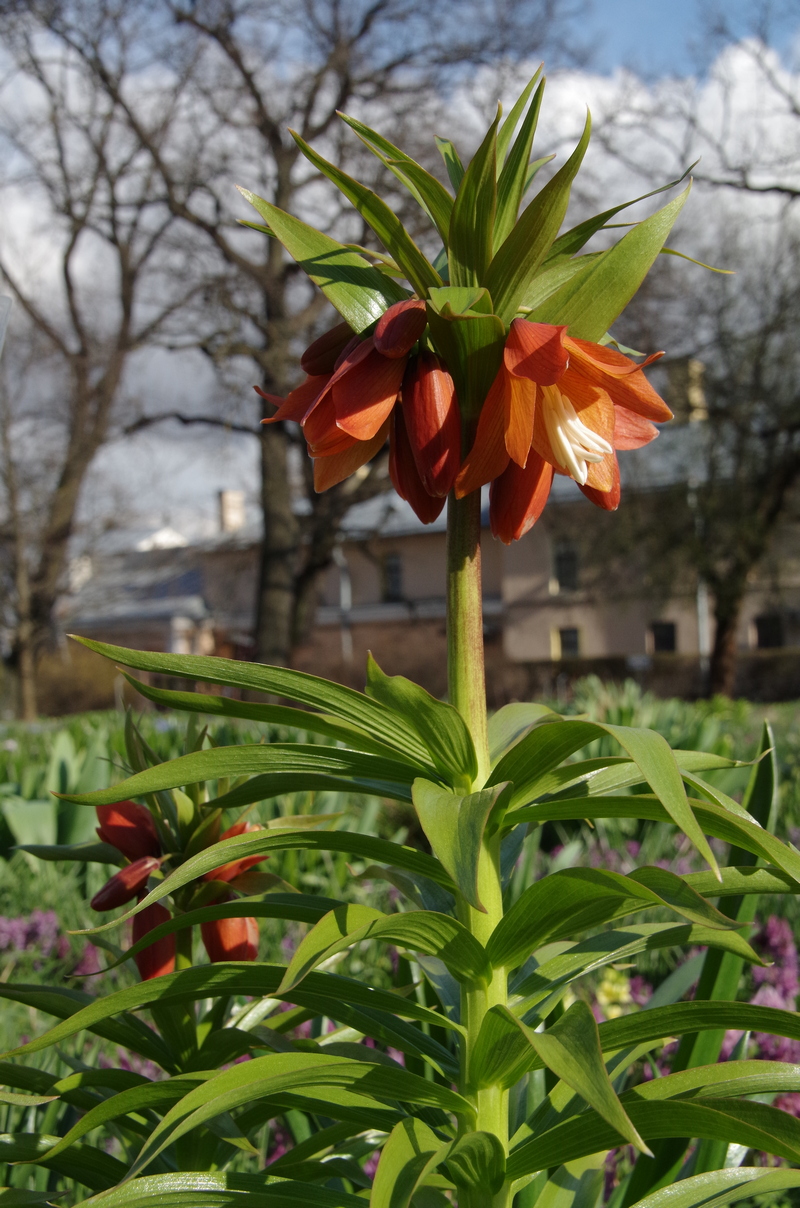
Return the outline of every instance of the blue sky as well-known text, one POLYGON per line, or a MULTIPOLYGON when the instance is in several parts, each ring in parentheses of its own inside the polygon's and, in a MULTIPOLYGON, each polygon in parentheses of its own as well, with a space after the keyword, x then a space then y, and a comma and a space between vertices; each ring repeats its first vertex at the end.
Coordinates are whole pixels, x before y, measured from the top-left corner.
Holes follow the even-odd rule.
MULTIPOLYGON (((703 0, 593 0, 589 17, 580 23, 580 37, 592 50, 590 69, 608 72, 619 66, 626 66, 648 76, 671 74, 693 74, 712 50, 704 33, 703 15, 713 7, 703 0)), ((772 4, 773 14, 771 43, 783 54, 788 54, 800 25, 800 5, 790 1, 772 4)), ((757 0, 726 0, 715 7, 722 10, 735 35, 740 36, 751 31, 753 18, 762 5, 757 0)))

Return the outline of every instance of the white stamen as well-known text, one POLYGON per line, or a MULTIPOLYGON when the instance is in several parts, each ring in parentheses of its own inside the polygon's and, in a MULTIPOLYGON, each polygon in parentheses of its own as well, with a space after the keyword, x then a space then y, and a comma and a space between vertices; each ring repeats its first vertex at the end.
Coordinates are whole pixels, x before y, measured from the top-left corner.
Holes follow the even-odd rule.
POLYGON ((588 463, 599 463, 604 457, 613 452, 611 444, 582 422, 570 400, 555 386, 540 387, 544 398, 544 418, 546 430, 554 454, 560 466, 568 471, 571 477, 581 485, 585 485, 588 475, 588 463))

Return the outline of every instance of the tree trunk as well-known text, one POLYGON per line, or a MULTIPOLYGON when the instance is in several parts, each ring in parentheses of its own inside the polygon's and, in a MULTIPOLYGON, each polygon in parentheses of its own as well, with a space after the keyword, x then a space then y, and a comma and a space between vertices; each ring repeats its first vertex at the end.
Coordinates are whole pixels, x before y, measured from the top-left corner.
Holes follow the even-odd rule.
POLYGON ((737 654, 737 631, 744 592, 743 585, 741 589, 735 587, 723 594, 717 593, 715 601, 715 616, 716 628, 710 665, 708 691, 709 696, 720 694, 729 697, 733 695, 735 683, 737 654))
MULTIPOLYGON (((264 426, 261 441, 261 496, 264 530, 260 561, 254 656, 257 661, 278 665, 287 665, 291 654, 294 607, 294 579, 298 537, 298 525, 292 510, 287 460, 287 437, 279 425, 264 426)), ((270 407, 263 414, 272 414, 274 409, 270 407)))

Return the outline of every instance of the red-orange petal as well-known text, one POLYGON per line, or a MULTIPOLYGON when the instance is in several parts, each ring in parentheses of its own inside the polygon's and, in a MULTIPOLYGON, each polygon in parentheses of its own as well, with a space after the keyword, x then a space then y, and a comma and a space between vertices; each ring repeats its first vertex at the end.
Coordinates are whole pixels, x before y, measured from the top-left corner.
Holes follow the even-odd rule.
POLYGON ((383 314, 374 331, 374 343, 377 350, 384 356, 393 359, 405 357, 425 330, 427 319, 426 304, 424 300, 410 299, 394 304, 383 314))
POLYGON ((341 322, 319 337, 308 346, 302 355, 300 363, 304 372, 311 376, 323 374, 327 375, 332 373, 336 367, 336 363, 344 349, 353 340, 353 332, 347 323, 341 322))
POLYGON ((377 434, 370 441, 354 441, 345 449, 326 456, 317 456, 314 461, 314 484, 316 492, 321 492, 342 481, 348 477, 377 454, 385 442, 389 428, 388 420, 377 434))
POLYGON ((509 374, 504 398, 505 444, 508 453, 512 460, 522 467, 526 464, 531 447, 538 386, 527 378, 517 378, 509 374))
POLYGON ((332 382, 331 390, 336 412, 336 421, 339 428, 359 440, 370 440, 384 424, 396 401, 402 382, 405 365, 404 360, 386 358, 373 349, 370 354, 337 380, 332 382))
POLYGON ((616 406, 615 410, 614 447, 619 450, 628 450, 640 448, 649 443, 659 435, 659 431, 650 421, 622 406, 616 406))
POLYGON ((664 356, 664 352, 660 351, 652 354, 643 361, 636 362, 609 345, 603 345, 567 336, 565 343, 570 356, 577 362, 582 364, 588 362, 604 373, 611 376, 624 377, 641 370, 664 356))
POLYGON ((502 364, 485 400, 480 414, 475 441, 458 474, 455 486, 456 495, 461 498, 500 475, 508 465, 509 457, 505 442, 505 395, 508 388, 508 374, 502 364))
POLYGON ((606 390, 616 405, 626 407, 647 419, 657 422, 666 422, 672 418, 672 411, 651 385, 641 367, 614 350, 582 341, 567 340, 572 352, 571 369, 606 390), (624 363, 625 373, 620 375, 620 361, 624 363), (592 355, 587 354, 586 348, 591 349, 592 355))
POLYGON ((527 378, 540 385, 554 385, 567 367, 569 356, 564 343, 566 327, 530 322, 523 319, 514 319, 511 324, 504 351, 504 361, 507 369, 516 376, 527 378))
POLYGON ((432 523, 442 511, 445 501, 444 497, 429 494, 418 471, 413 450, 408 434, 402 408, 396 408, 392 415, 391 424, 389 470, 392 482, 398 494, 409 503, 415 513, 423 523, 432 523))
POLYGON ((303 432, 309 447, 309 454, 313 457, 328 456, 349 448, 356 439, 343 432, 336 424, 336 415, 334 401, 328 392, 318 403, 303 423, 303 432))
POLYGON ((270 417, 261 421, 265 423, 272 423, 283 420, 302 422, 308 412, 312 410, 330 380, 330 374, 309 376, 283 399, 266 393, 256 386, 255 391, 270 402, 279 404, 278 411, 270 417))
POLYGON ((490 521, 493 534, 507 545, 527 533, 542 513, 551 489, 554 471, 552 465, 546 462, 536 452, 531 452, 525 467, 521 468, 511 461, 504 473, 493 481, 490 492, 490 521))
POLYGON ((452 487, 460 467, 461 451, 461 419, 453 379, 433 352, 423 351, 409 362, 402 384, 402 409, 405 425, 419 475, 429 495, 445 497, 452 487))
POLYGON ((614 454, 612 465, 612 485, 609 491, 601 491, 588 485, 579 487, 583 494, 594 504, 604 510, 613 511, 618 508, 621 496, 621 487, 618 460, 614 454))
POLYGON ((607 493, 612 489, 614 480, 614 467, 617 463, 615 453, 605 455, 600 462, 592 463, 587 463, 587 479, 585 485, 601 493, 607 493))

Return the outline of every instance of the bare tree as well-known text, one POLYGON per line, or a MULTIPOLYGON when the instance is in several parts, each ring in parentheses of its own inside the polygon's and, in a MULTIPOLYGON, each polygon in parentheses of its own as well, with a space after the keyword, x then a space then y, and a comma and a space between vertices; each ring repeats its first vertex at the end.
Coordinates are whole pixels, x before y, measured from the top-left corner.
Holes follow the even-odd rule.
POLYGON ((12 656, 23 679, 20 698, 25 716, 35 715, 34 671, 37 655, 50 637, 53 606, 63 583, 80 494, 93 459, 110 434, 115 405, 123 393, 125 367, 132 354, 152 341, 173 314, 186 304, 193 287, 176 289, 168 241, 176 220, 163 203, 152 164, 120 120, 120 109, 78 58, 11 13, 4 17, 5 52, 0 97, 0 132, 6 164, 1 181, 6 209, 19 220, 5 229, 0 247, 0 276, 14 296, 23 325, 10 335, 7 359, 14 360, 16 342, 38 352, 4 389, 0 456, 16 617, 12 656))
MULTIPOLYGON (((171 0, 170 4, 129 3, 121 9, 102 0, 31 3, 26 6, 62 44, 81 57, 126 121, 159 178, 168 210, 194 237, 194 268, 204 287, 204 306, 190 335, 185 322, 177 343, 192 339, 219 365, 244 357, 268 393, 283 395, 296 382, 298 353, 329 316, 321 297, 311 293, 278 244, 237 228, 236 218, 249 216, 231 187, 238 179, 280 207, 325 223, 342 237, 363 243, 369 236, 359 220, 342 216, 331 191, 305 163, 287 129, 292 128, 341 163, 358 156, 358 140, 344 134, 335 114, 344 107, 376 117, 386 129, 411 128, 427 98, 440 96, 478 65, 523 59, 550 48, 562 59, 576 53, 569 23, 583 7, 579 0, 475 0, 459 5, 433 6, 426 0, 280 0, 260 4, 247 0, 171 0), (163 65, 162 83, 137 89, 119 66, 125 47, 137 39, 149 61, 163 65), (180 109, 180 121, 166 119, 180 109)), ((283 424, 261 430, 261 504, 264 523, 254 657, 270 662, 285 663, 311 611, 319 571, 329 565, 341 521, 352 504, 388 487, 382 458, 362 476, 316 497, 308 473, 292 483, 289 451, 299 435, 283 424), (299 486, 306 502, 299 514, 293 498, 299 486)))

